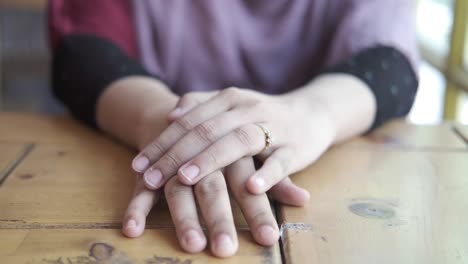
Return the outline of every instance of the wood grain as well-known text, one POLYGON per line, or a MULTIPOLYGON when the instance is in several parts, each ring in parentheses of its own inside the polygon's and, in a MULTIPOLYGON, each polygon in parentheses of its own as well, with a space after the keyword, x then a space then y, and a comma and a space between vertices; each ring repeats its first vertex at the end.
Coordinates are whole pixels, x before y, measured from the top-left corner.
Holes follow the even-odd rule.
MULTIPOLYGON (((135 239, 124 238, 119 231, 111 229, 103 230, 78 229, 74 230, 66 229, 18 231, 14 233, 10 230, 0 230, 1 237, 10 239, 8 243, 0 241, 0 263, 64 263, 71 264, 112 263, 185 264, 208 263, 216 263, 221 260, 214 257, 207 251, 194 255, 184 253, 177 243, 173 229, 169 228, 146 230, 142 237, 135 239)), ((235 257, 224 259, 222 263, 281 263, 281 259, 278 245, 268 248, 264 248, 255 243, 248 232, 239 232, 239 251, 235 257)))
MULTIPOLYGON (((0 139, 9 142, 33 142, 45 144, 53 143, 63 145, 76 145, 80 146, 84 143, 90 145, 99 145, 105 148, 116 144, 106 136, 86 127, 67 117, 59 116, 49 116, 29 114, 7 113, 0 114, 0 123, 9 125, 0 127, 0 139)), ((395 120, 379 128, 366 137, 356 138, 338 146, 347 149, 355 148, 362 149, 376 148, 399 149, 408 149, 459 150, 463 150, 467 147, 464 141, 454 133, 452 124, 448 123, 437 125, 429 125, 419 126, 410 124, 402 120, 395 120)))
POLYGON ((0 126, 0 139, 5 142, 16 143, 34 143, 38 145, 45 144, 51 144, 65 146, 77 146, 86 149, 110 148, 114 149, 123 147, 118 145, 113 140, 101 133, 85 126, 74 120, 68 117, 62 116, 48 116, 37 114, 3 113, 0 116, 0 123, 5 125, 0 126))
POLYGON ((448 123, 437 125, 413 125, 401 120, 395 120, 386 124, 374 131, 370 134, 363 137, 357 138, 336 147, 346 149, 361 149, 398 150, 421 151, 466 150, 468 145, 454 132, 453 125, 448 123))
MULTIPOLYGON (((133 156, 132 152, 116 144, 112 144, 105 148, 84 142, 81 146, 44 144, 38 144, 3 184, 0 194, 0 227, 7 228, 30 228, 46 226, 60 226, 67 223, 72 227, 79 227, 84 225, 110 227, 118 228, 133 191, 135 177, 130 168, 130 161, 133 156)), ((173 226, 167 206, 162 201, 152 211, 147 222, 149 227, 162 226, 173 226)), ((247 226, 239 208, 234 203, 233 207, 236 225, 245 229, 247 226)))
MULTIPOLYGON (((195 255, 186 254, 179 248, 168 209, 164 202, 159 203, 152 211, 147 222, 148 228, 142 238, 130 239, 123 237, 120 232, 120 222, 131 195, 135 178, 130 169, 130 162, 135 152, 68 118, 9 114, 1 113, 0 122, 9 126, 0 126, 0 168, 12 168, 11 164, 21 156, 27 146, 34 146, 13 169, 9 169, 9 175, 0 189, 0 263, 210 263, 220 261, 210 255, 208 251, 195 255), (93 247, 100 254, 112 248, 112 254, 108 256, 90 256, 93 247)), ((236 205, 233 210, 240 237, 240 249, 236 256, 227 260, 228 263, 248 262, 253 263, 280 263, 281 259, 278 244, 271 248, 264 248, 253 242, 247 226, 239 209, 236 205)))
POLYGON ((1 256, 10 255, 14 253, 21 243, 22 243, 29 231, 27 230, 6 230, 0 229, 0 262, 1 260, 1 256))
POLYGON ((283 241, 285 256, 291 263, 468 263, 468 202, 466 198, 468 191, 468 152, 456 152, 352 151, 334 150, 327 153, 314 165, 293 177, 295 182, 310 191, 311 195, 310 203, 304 208, 281 207, 279 213, 283 228, 283 241))
MULTIPOLYGON (((468 153, 463 136, 466 130, 454 132, 452 124, 436 126, 412 126, 397 120, 379 129, 369 136, 352 140, 330 150, 316 163, 293 177, 294 181, 311 192, 311 202, 304 208, 278 207, 278 216, 281 224, 284 259, 289 263, 468 263, 468 202, 466 198, 468 191, 468 153)), ((151 212, 148 222, 149 228, 141 239, 124 239, 119 229, 122 216, 132 191, 135 177, 128 166, 135 152, 66 117, 49 117, 37 115, 1 113, 0 128, 0 169, 11 168, 0 189, 0 263, 209 263, 219 261, 207 252, 195 255, 184 254, 178 246, 167 206, 160 202, 151 212), (27 145, 33 148, 24 156, 27 145), (21 162, 11 165, 22 156, 21 162)), ((239 208, 235 206, 234 213, 240 234, 240 250, 236 256, 227 260, 228 263, 281 263, 281 257, 277 245, 271 249, 265 249, 253 242, 239 208)))

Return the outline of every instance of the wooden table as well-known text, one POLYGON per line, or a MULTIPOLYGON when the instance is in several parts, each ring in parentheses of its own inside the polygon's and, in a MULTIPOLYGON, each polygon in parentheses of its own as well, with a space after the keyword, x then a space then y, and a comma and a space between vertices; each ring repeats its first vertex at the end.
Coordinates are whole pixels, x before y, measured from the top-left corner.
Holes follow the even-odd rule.
MULTIPOLYGON (((468 178, 467 127, 448 124, 437 126, 413 126, 397 120, 366 137, 356 139, 334 147, 315 164, 293 177, 294 181, 311 190, 311 201, 304 209, 275 205, 282 234, 280 243, 270 248, 264 248, 254 243, 239 209, 235 206, 234 213, 239 232, 240 248, 236 256, 222 261, 229 263, 462 263, 468 263, 468 178)), ((195 255, 185 254, 177 244, 174 230, 166 205, 160 204, 152 212, 148 220, 148 229, 140 239, 127 239, 120 233, 120 221, 131 194, 134 179, 129 166, 133 151, 65 117, 50 117, 37 115, 1 113, 0 118, 0 263, 210 263, 219 261, 207 252, 195 255)))

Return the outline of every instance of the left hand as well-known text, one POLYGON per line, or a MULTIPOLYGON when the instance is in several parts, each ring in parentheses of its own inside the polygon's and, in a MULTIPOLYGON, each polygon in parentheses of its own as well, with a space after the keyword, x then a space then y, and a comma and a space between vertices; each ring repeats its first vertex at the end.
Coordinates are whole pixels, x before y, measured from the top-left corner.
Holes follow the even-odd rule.
POLYGON ((262 94, 258 92, 236 88, 228 88, 218 93, 206 101, 201 103, 191 99, 195 94, 190 93, 181 98, 175 110, 169 114, 169 119, 174 121, 161 135, 143 149, 135 158, 132 165, 135 171, 143 173, 146 187, 150 189, 160 189, 168 179, 177 174, 180 181, 188 185, 194 185, 204 177, 235 162, 244 157, 259 155, 264 162, 262 167, 249 178, 246 189, 255 194, 264 193, 287 176, 304 168, 316 160, 334 141, 336 132, 326 107, 316 98, 298 98, 286 95, 275 96, 262 94), (264 151, 266 144, 266 136, 262 128, 257 123, 270 130, 273 140, 272 144, 264 151))
MULTIPOLYGON (((279 239, 279 229, 266 194, 255 195, 248 192, 245 187, 245 182, 255 170, 253 158, 243 158, 230 165, 222 172, 218 170, 208 175, 193 186, 188 186, 179 182, 176 177, 171 178, 164 187, 165 194, 180 246, 187 252, 194 253, 202 251, 210 240, 211 253, 219 257, 227 257, 235 254, 238 247, 238 241, 229 199, 228 188, 239 206, 255 241, 264 246, 271 246, 279 239), (197 205, 207 228, 207 236, 202 229, 197 210, 197 205)), ((158 202, 161 190, 149 190, 145 187, 141 177, 137 175, 134 195, 130 202, 124 217, 122 232, 129 237, 138 237, 144 232, 147 216, 154 204, 158 202)), ((293 184, 289 179, 285 179, 282 183, 277 185, 269 192, 272 197, 285 204, 298 205, 303 205, 308 197, 304 195, 304 191, 293 184)))
MULTIPOLYGON (((245 182, 255 171, 253 160, 249 157, 241 159, 226 167, 223 173, 218 170, 205 177, 193 186, 187 186, 179 182, 175 176, 165 184, 164 189, 152 190, 145 188, 143 177, 137 175, 134 195, 130 202, 123 221, 123 233, 129 237, 138 237, 143 233, 146 223, 146 217, 153 206, 157 202, 162 190, 166 193, 166 199, 168 203, 179 243, 185 251, 194 253, 203 250, 209 239, 212 253, 217 256, 224 257, 234 254, 237 248, 237 238, 233 221, 226 186, 230 189, 233 197, 238 203, 249 226, 255 241, 262 245, 269 246, 275 243, 278 239, 278 227, 267 198, 266 194, 254 195, 247 191, 245 182), (208 235, 205 235, 201 228, 196 208, 197 202, 200 209, 201 216, 207 225, 208 235), (220 234, 227 235, 233 243, 229 244, 222 243, 219 238, 220 234), (221 177, 224 173, 226 178, 221 177)), ((285 179, 275 186, 268 192, 271 197, 281 203, 296 206, 303 206, 309 198, 307 191, 300 188, 293 184, 289 178, 285 179)), ((149 122, 138 140, 141 149, 145 146, 155 137, 151 130, 155 126, 149 122)), ((197 105, 207 101, 216 94, 203 92, 204 93, 192 93, 190 97, 192 103, 197 105)))

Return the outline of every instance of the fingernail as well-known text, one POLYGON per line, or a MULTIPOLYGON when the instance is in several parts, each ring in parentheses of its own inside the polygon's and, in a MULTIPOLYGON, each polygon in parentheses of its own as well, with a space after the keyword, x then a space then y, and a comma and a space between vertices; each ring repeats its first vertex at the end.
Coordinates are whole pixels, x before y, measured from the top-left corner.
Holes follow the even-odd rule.
POLYGON ((255 177, 254 180, 255 185, 259 188, 262 189, 265 185, 266 184, 264 178, 260 177, 255 177))
POLYGON ((128 229, 135 228, 137 225, 136 221, 133 219, 131 219, 127 222, 126 227, 128 229))
POLYGON ((197 166, 193 165, 191 165, 181 169, 181 173, 185 178, 191 182, 197 177, 200 171, 200 170, 197 166))
POLYGON ((276 238, 274 237, 275 235, 275 231, 272 226, 266 225, 262 225, 258 230, 258 234, 263 241, 273 242, 276 238))
POLYGON ((138 156, 133 162, 133 167, 136 171, 141 172, 143 172, 148 166, 150 161, 149 160, 149 159, 144 156, 138 156))
POLYGON ((160 182, 162 178, 162 174, 161 173, 158 169, 153 169, 155 170, 151 170, 145 173, 144 177, 147 184, 148 184, 151 186, 156 188, 160 182))
POLYGON ((310 195, 309 191, 305 190, 303 190, 303 192, 305 199, 306 202, 310 200, 310 195))
POLYGON ((198 243, 203 240, 199 233, 198 232, 194 230, 191 230, 187 232, 186 233, 184 236, 184 241, 186 245, 194 245, 198 243))
POLYGON ((229 235, 224 234, 220 234, 217 238, 216 243, 216 248, 220 251, 226 252, 230 252, 233 249, 234 245, 232 240, 229 235))

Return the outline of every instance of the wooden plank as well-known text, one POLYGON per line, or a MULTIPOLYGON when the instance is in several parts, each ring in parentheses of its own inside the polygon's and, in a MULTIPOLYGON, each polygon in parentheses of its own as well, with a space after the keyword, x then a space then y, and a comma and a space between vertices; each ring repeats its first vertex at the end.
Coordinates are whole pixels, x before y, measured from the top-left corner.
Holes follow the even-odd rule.
POLYGON ((5 179, 11 172, 25 153, 28 149, 26 144, 10 143, 0 142, 0 186, 5 179))
POLYGON ((459 137, 463 139, 468 146, 468 125, 456 124, 454 126, 455 130, 459 137))
MULTIPOLYGON (((61 116, 49 116, 29 114, 7 113, 0 114, 0 123, 9 125, 0 126, 0 139, 9 142, 21 142, 52 143, 64 145, 94 145, 98 144, 104 147, 116 144, 106 136, 84 126, 70 118, 61 116)), ((371 149, 377 147, 391 149, 419 149, 462 150, 466 150, 466 144, 454 132, 451 124, 447 123, 439 125, 413 125, 401 120, 396 120, 386 124, 369 135, 365 137, 358 138, 345 143, 339 146, 341 148, 350 148, 371 149)))
POLYGON ((49 116, 37 114, 24 113, 1 113, 0 118, 0 123, 5 125, 0 126, 0 140, 4 142, 14 142, 44 144, 69 145, 78 146, 81 148, 87 148, 91 147, 98 148, 107 148, 116 145, 111 139, 103 134, 91 129, 68 117, 64 116, 49 116))
POLYGON ((27 230, 4 230, 0 229, 0 256, 3 256, 13 254, 25 238, 29 231, 27 230))
POLYGON ((310 190, 311 196, 310 203, 304 208, 281 207, 279 213, 282 224, 282 236, 285 258, 290 263, 467 263, 468 259, 468 198, 468 152, 458 152, 350 151, 334 150, 324 155, 316 164, 293 177, 297 184, 310 190))
MULTIPOLYGON (((132 193, 135 179, 129 164, 134 153, 116 144, 110 144, 106 149, 83 142, 80 147, 76 146, 37 145, 28 156, 12 173, 4 183, 0 195, 0 227, 7 228, 36 228, 48 225, 58 227, 64 224, 74 227, 89 226, 118 227, 132 193)), ((164 203, 159 203, 149 216, 148 226, 173 226, 167 207, 164 203)), ((233 210, 237 226, 242 227, 247 226, 239 208, 235 206, 233 210)))
POLYGON ((446 123, 438 125, 413 125, 401 120, 396 120, 385 124, 385 125, 366 136, 354 139, 338 146, 338 148, 352 149, 382 149, 393 150, 397 149, 414 150, 432 150, 436 151, 445 150, 466 150, 467 148, 465 142, 459 138, 453 130, 453 126, 449 123, 446 123))
MULTIPOLYGON (((0 142, 14 142, 12 143, 0 143, 0 157, 2 157, 2 146, 7 145, 27 146, 34 142, 34 147, 18 166, 14 167, 0 189, 0 263, 212 263, 220 260, 210 255, 209 250, 197 255, 185 254, 178 246, 167 206, 161 203, 152 211, 147 222, 149 227, 140 239, 126 239, 120 232, 120 222, 132 191, 134 176, 130 169, 130 162, 135 152, 115 143, 105 137, 66 118, 2 114, 0 120, 9 126, 0 126, 0 142)), ((261 247, 253 241, 239 208, 235 207, 234 212, 235 220, 239 230, 240 249, 237 255, 226 260, 227 263, 281 263, 281 258, 278 244, 270 248, 261 247)), ((1 160, 8 160, 8 156, 4 153, 1 160)))
MULTIPOLYGON (((108 229, 91 230, 87 229, 69 230, 58 229, 50 230, 31 230, 24 238, 24 231, 16 233, 15 241, 8 243, 0 242, 0 263, 7 263, 138 263, 169 263, 180 264, 203 263, 217 263, 221 260, 212 256, 207 250, 202 253, 193 255, 184 253, 177 243, 173 228, 169 228, 146 230, 141 238, 135 239, 124 238, 118 230, 108 229), (11 251, 11 245, 16 245, 15 249, 11 251)), ((225 263, 281 263, 281 259, 278 245, 268 248, 264 248, 255 243, 247 231, 239 232, 239 250, 236 256, 222 260, 225 263)), ((6 231, 0 230, 2 238, 6 231)))

